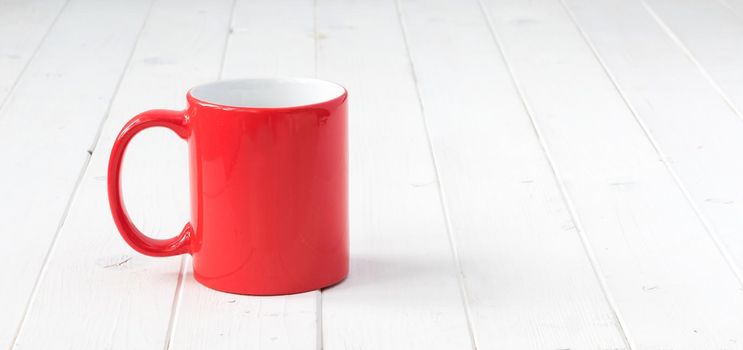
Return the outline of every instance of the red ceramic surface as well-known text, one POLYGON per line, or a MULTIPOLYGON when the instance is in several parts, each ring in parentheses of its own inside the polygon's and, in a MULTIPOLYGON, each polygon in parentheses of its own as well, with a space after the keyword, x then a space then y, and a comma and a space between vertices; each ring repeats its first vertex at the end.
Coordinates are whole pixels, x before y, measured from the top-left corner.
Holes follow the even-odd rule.
POLYGON ((123 238, 137 251, 150 256, 167 256, 192 253, 195 279, 206 286, 226 292, 260 295, 290 294, 322 288, 340 282, 348 273, 347 154, 347 95, 344 89, 332 83, 309 79, 253 79, 212 83, 192 89, 187 95, 188 107, 185 111, 151 110, 138 115, 126 124, 114 143, 108 168, 108 195, 114 220, 123 238), (135 227, 127 215, 120 191, 120 167, 127 144, 140 130, 156 126, 170 128, 189 143, 191 208, 192 218, 179 235, 167 240, 148 238, 135 227))

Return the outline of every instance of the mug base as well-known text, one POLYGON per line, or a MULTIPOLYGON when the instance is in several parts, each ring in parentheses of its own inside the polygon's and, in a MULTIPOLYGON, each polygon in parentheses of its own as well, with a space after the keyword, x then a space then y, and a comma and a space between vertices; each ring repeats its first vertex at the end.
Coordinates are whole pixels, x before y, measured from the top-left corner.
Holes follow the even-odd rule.
POLYGON ((222 286, 215 285, 195 274, 194 277, 199 284, 211 289, 218 291, 232 294, 254 296, 276 296, 298 294, 321 289, 332 287, 341 283, 347 278, 348 274, 347 272, 338 278, 333 279, 328 282, 320 283, 315 285, 297 288, 274 289, 234 288, 226 288, 222 286))

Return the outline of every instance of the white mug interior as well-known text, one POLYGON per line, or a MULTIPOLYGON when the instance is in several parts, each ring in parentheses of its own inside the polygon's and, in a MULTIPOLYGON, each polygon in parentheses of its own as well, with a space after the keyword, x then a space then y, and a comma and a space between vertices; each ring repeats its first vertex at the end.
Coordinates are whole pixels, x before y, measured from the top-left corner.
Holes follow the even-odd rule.
POLYGON ((224 80, 200 85, 190 90, 191 97, 206 103, 231 107, 252 108, 286 108, 317 104, 329 101, 339 97, 345 93, 345 89, 338 84, 318 79, 300 78, 256 78, 252 79, 224 80))

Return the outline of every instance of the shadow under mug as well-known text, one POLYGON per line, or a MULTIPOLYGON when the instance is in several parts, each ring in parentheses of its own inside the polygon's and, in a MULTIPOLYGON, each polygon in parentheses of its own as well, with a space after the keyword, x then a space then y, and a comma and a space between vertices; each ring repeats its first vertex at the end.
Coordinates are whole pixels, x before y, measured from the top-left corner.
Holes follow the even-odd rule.
POLYGON ((192 88, 187 94, 188 108, 182 111, 152 110, 139 114, 124 125, 113 146, 108 167, 108 195, 113 218, 121 235, 131 247, 143 254, 153 256, 169 256, 190 253, 193 257, 194 278, 205 286, 226 292, 256 295, 292 294, 326 287, 342 281, 348 272, 347 92, 341 85, 316 79, 245 79, 209 83, 192 88), (139 131, 151 127, 167 127, 189 143, 191 220, 178 235, 169 239, 156 239, 148 237, 138 230, 127 215, 120 190, 120 168, 127 144, 139 131))

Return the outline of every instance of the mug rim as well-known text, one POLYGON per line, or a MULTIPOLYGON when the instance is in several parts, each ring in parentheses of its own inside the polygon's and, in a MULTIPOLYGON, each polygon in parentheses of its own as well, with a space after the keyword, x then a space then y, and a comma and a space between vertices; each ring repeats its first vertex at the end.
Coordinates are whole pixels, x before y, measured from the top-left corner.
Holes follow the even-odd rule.
POLYGON ((302 109, 318 107, 329 107, 335 105, 339 105, 346 101, 348 93, 345 87, 335 82, 316 78, 306 78, 290 77, 286 78, 280 77, 252 77, 248 78, 227 79, 214 81, 197 85, 188 90, 187 95, 187 99, 190 104, 195 104, 203 107, 220 109, 221 110, 259 110, 263 111, 290 110, 302 109), (248 81, 292 82, 307 83, 307 82, 327 84, 331 84, 341 89, 340 94, 328 99, 323 99, 317 102, 300 104, 288 104, 285 106, 243 106, 216 102, 194 96, 194 90, 212 85, 218 85, 242 82, 250 82, 248 81))

